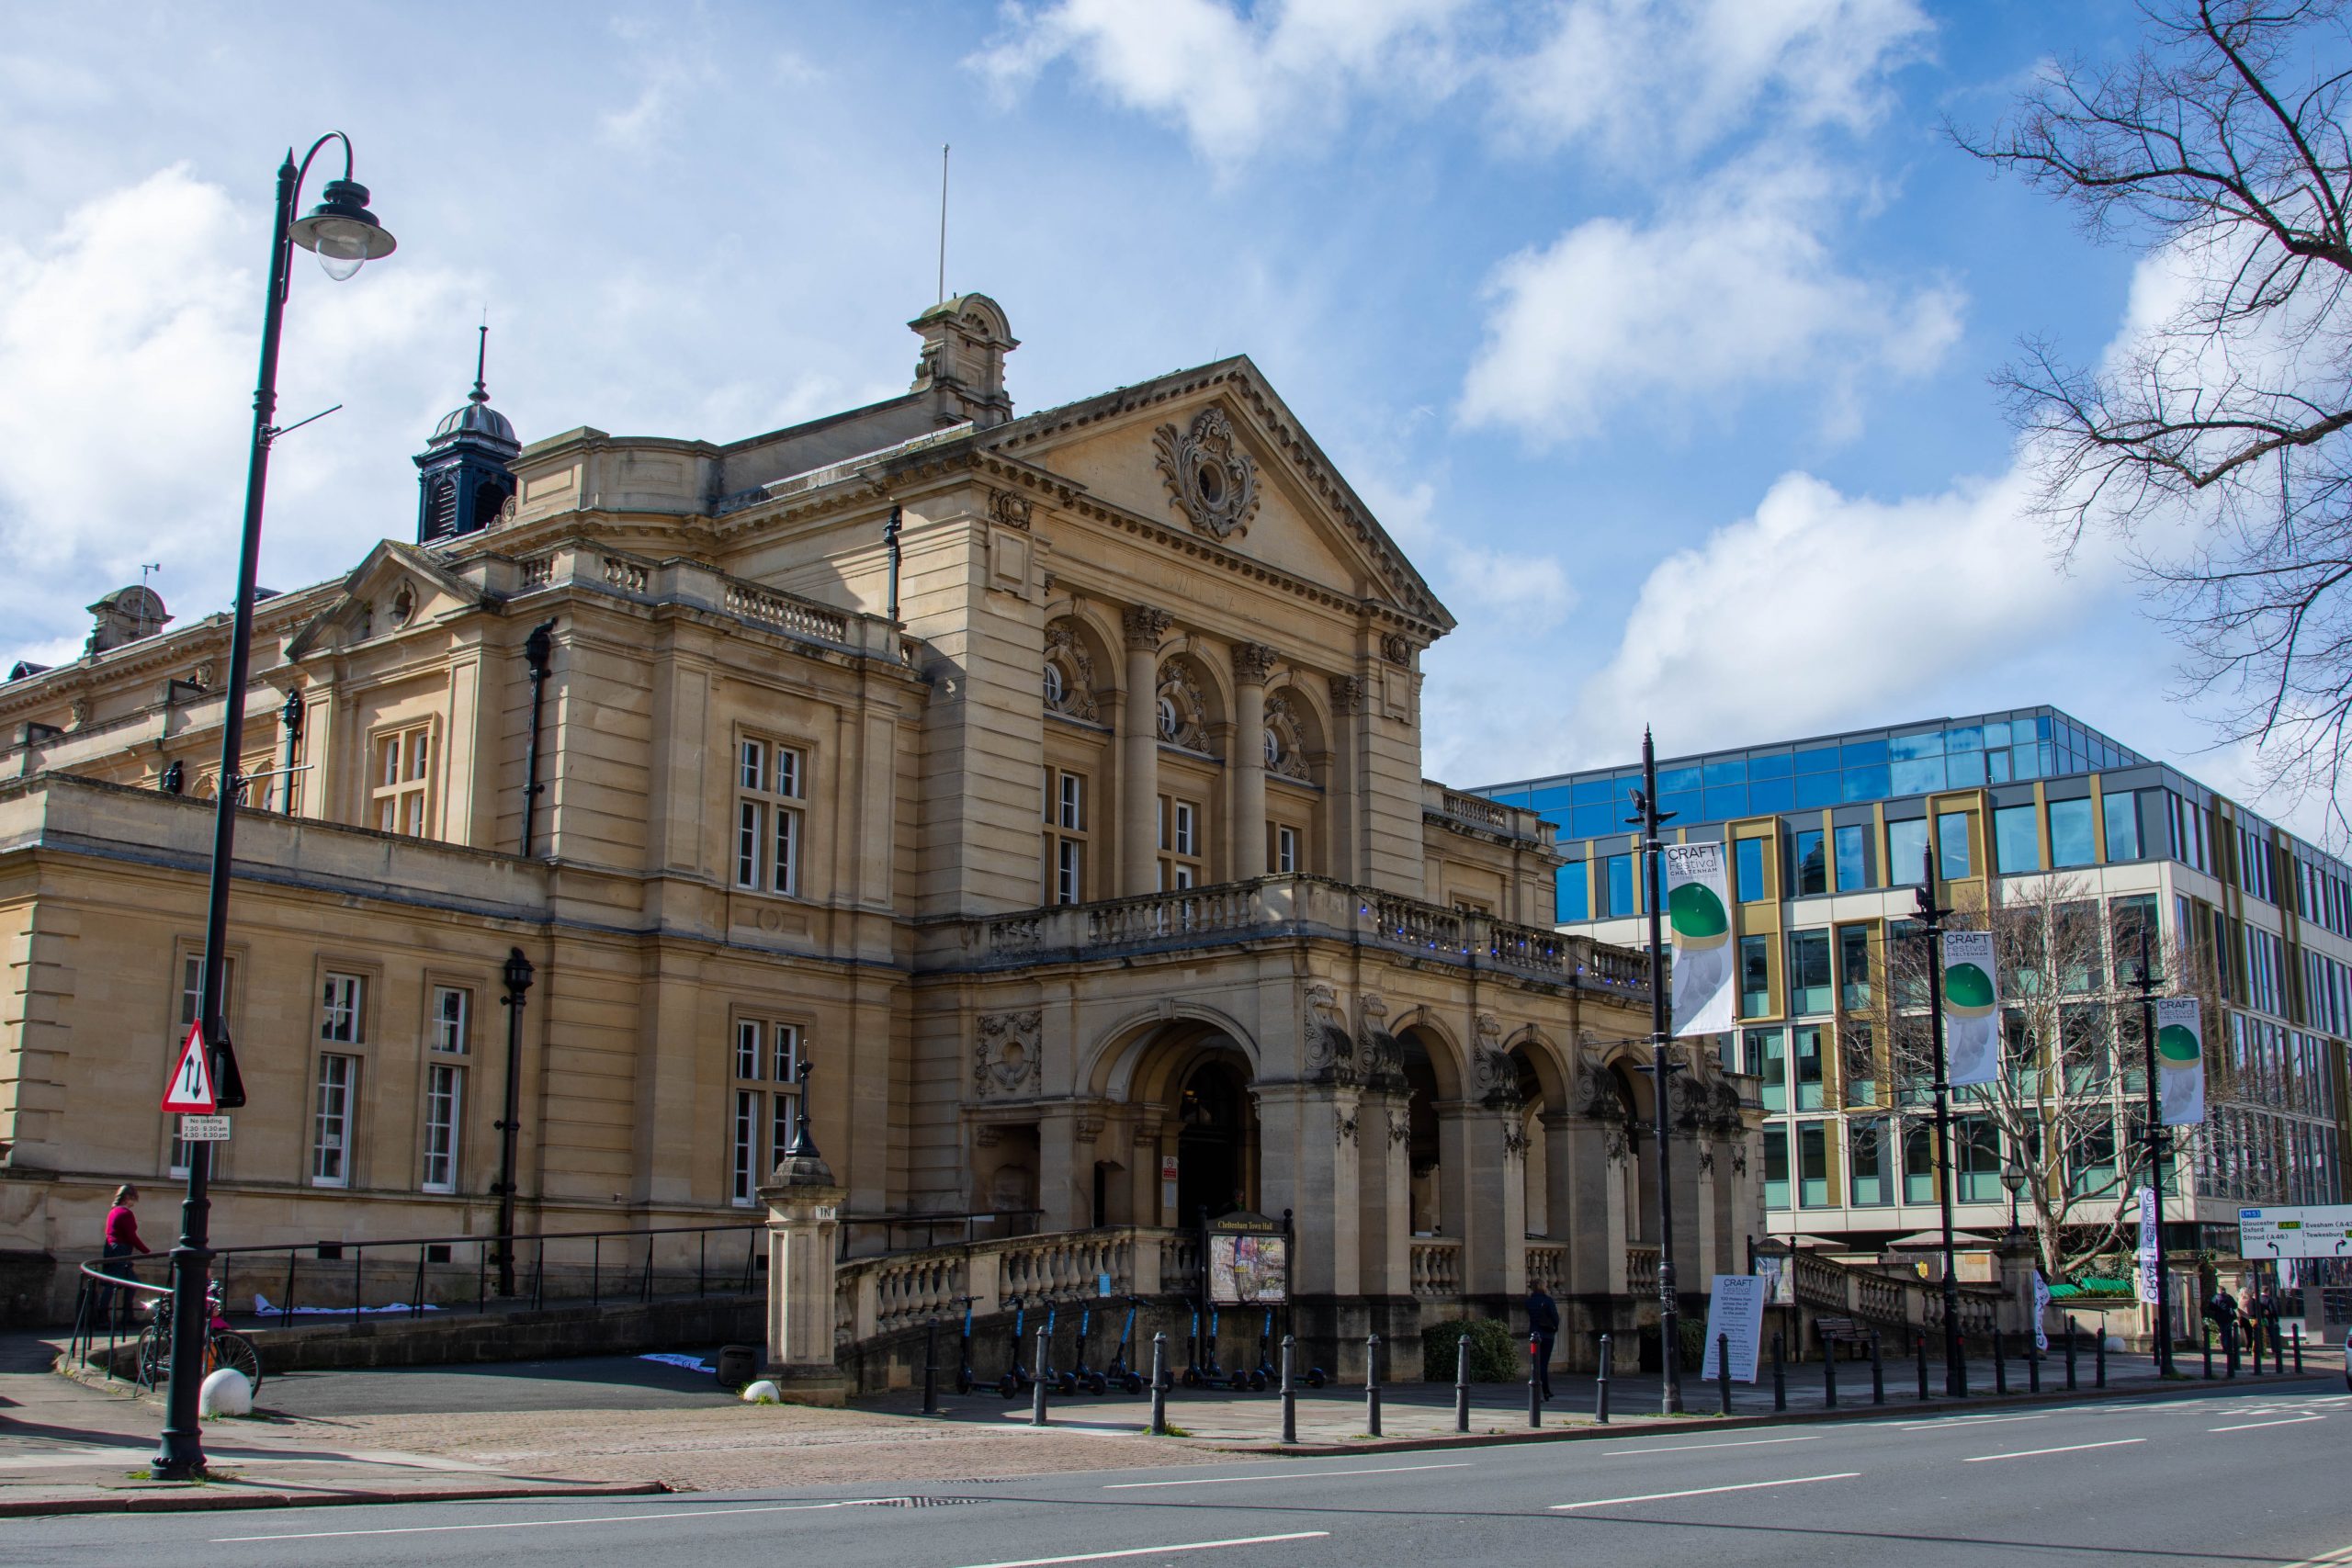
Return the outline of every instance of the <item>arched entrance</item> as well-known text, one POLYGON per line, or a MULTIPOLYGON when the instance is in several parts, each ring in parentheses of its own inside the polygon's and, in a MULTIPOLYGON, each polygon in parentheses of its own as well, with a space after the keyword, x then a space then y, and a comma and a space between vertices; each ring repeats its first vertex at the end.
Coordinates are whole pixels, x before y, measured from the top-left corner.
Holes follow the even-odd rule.
POLYGON ((1436 1106, 1443 1094, 1430 1051, 1419 1029, 1408 1029, 1396 1037, 1397 1066, 1408 1086, 1408 1229, 1413 1235, 1432 1236, 1449 1234, 1444 1222, 1446 1199, 1442 1179, 1441 1126, 1436 1106))
POLYGON ((1234 1050, 1204 1054, 1180 1074, 1176 1106, 1179 1223, 1195 1223, 1204 1211, 1212 1218, 1238 1210, 1255 1209, 1257 1133, 1255 1111, 1248 1088, 1247 1065, 1234 1050))

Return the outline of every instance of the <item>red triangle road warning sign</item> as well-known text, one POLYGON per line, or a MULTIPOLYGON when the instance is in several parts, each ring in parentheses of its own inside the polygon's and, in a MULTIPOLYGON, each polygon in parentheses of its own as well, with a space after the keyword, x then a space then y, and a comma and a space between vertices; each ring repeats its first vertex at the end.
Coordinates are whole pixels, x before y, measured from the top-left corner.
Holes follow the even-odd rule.
POLYGON ((160 1109, 166 1113, 212 1114, 218 1107, 209 1056, 199 1023, 192 1025, 164 1093, 160 1109))

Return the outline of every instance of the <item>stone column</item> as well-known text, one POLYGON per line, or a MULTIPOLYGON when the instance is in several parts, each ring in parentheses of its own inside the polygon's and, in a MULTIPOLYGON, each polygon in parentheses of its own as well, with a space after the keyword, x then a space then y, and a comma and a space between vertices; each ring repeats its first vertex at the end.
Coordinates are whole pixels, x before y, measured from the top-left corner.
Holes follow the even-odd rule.
POLYGON ((1238 643, 1231 652, 1236 682, 1236 724, 1232 747, 1233 822, 1232 880, 1250 880, 1267 873, 1264 723, 1265 685, 1278 654, 1263 643, 1238 643))
POLYGON ((759 1193, 769 1208, 770 1254, 765 1376, 776 1382, 785 1398, 800 1403, 836 1405, 844 1404, 849 1382, 835 1365, 835 1259, 839 1209, 846 1194, 820 1156, 786 1157, 759 1193))
POLYGON ((1449 1230, 1461 1235, 1463 1288, 1467 1296, 1517 1299, 1525 1290, 1525 1205, 1517 1107, 1498 1108, 1476 1100, 1440 1102, 1442 1157, 1445 1162, 1449 1230))
POLYGON ((1576 1295, 1600 1295, 1611 1291, 1613 1257, 1622 1268, 1623 1245, 1622 1224, 1612 1227, 1612 1186, 1608 1148, 1609 1127, 1596 1120, 1569 1114, 1547 1115, 1542 1121, 1546 1140, 1550 1235, 1566 1243, 1565 1280, 1567 1292, 1576 1295))
POLYGON ((1158 649, 1171 619, 1167 612, 1139 604, 1126 610, 1123 616, 1126 650, 1125 687, 1122 712, 1119 891, 1123 897, 1148 894, 1158 890, 1157 756, 1159 742, 1157 704, 1158 649))
POLYGON ((1406 1298, 1411 1295, 1410 1273, 1409 1156, 1408 1142, 1409 1097, 1367 1090, 1360 1096, 1358 1114, 1359 1269, 1362 1293, 1372 1297, 1406 1298))
POLYGON ((1361 771, 1358 762, 1364 683, 1357 676, 1330 676, 1329 682, 1334 731, 1329 740, 1330 760, 1324 795, 1329 838, 1325 862, 1317 868, 1335 880, 1349 884, 1360 881, 1360 859, 1357 849, 1362 808, 1358 796, 1361 771))

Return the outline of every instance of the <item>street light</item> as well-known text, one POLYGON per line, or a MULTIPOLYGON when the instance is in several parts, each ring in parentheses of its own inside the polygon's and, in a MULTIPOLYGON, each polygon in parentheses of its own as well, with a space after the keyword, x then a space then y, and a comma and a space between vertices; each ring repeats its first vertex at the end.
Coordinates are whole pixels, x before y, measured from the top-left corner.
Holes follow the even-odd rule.
POLYGON ((1940 1212, 1941 1298, 1947 1396, 1961 1397, 1966 1393, 1966 1373, 1958 1323, 1958 1295, 1954 1251, 1953 1188, 1951 1164, 1951 1130, 1942 992, 1944 920, 1954 911, 1935 902, 1936 871, 1933 844, 1922 851, 1923 881, 1917 890, 1918 933, 1926 946, 1936 1122, 1936 1173, 1940 1212))
MULTIPOLYGON (((243 1101, 224 1016, 225 951, 253 616, 268 454, 274 438, 277 357, 292 246, 315 252, 332 278, 348 279, 365 261, 391 254, 396 243, 367 209, 368 191, 351 180, 351 148, 347 137, 336 130, 320 138, 297 165, 289 148, 277 174, 276 207, 227 680, 198 1011, 224 1110, 243 1101), (328 182, 320 208, 298 222, 293 212, 311 162, 330 141, 341 142, 345 163, 344 178, 328 182)), ((188 1171, 179 1240, 172 1251, 172 1342, 165 1422, 152 1472, 156 1479, 187 1481, 205 1470, 198 1408, 208 1321, 209 1142, 187 1145, 188 1171)))
POLYGON ((2018 1195, 2026 1180, 2026 1174, 2021 1166, 2012 1159, 2003 1168, 2000 1178, 2001 1183, 2007 1192, 2009 1202, 2008 1240, 2013 1246, 2020 1235, 2018 1207, 2018 1195))
POLYGON ((1661 1412, 1670 1416, 1683 1409, 1679 1366, 1679 1293, 1674 1258, 1675 1231, 1671 1185, 1669 1099, 1670 1075, 1679 1066, 1670 1058, 1668 1001, 1665 982, 1661 897, 1662 824, 1677 814, 1659 811, 1653 737, 1645 727, 1643 747, 1643 783, 1634 794, 1635 816, 1628 820, 1641 825, 1648 919, 1652 1061, 1647 1070, 1653 1077, 1656 1166, 1660 1235, 1657 1289, 1660 1310, 1661 1412))
POLYGON ((495 1124, 501 1135, 501 1174, 495 1191, 499 1199, 499 1293, 505 1298, 515 1294, 514 1230, 516 1190, 515 1167, 519 1124, 519 1067, 521 1022, 526 995, 534 981, 535 967, 518 947, 512 948, 503 968, 508 1018, 503 1119, 495 1124))

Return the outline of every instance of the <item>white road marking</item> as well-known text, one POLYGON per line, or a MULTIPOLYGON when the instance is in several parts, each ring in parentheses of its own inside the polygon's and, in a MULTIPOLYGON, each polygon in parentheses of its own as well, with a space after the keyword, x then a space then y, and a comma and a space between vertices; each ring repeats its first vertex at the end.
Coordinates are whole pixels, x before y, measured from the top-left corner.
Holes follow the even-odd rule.
POLYGON ((2325 1416, 2318 1415, 2306 1415, 2208 1428, 2210 1432, 2227 1432, 2323 1420, 2325 1416))
POLYGON ((2121 1446, 2127 1446, 2146 1442, 2146 1438, 2132 1438, 2003 1453, 1968 1457, 1962 1462, 1982 1462, 2121 1446))
POLYGON ((1725 1449, 1820 1440, 1820 1435, 1802 1436, 1692 1444, 1658 1446, 1634 1450, 1609 1449, 1611 1457, 1628 1457, 1662 1452, 1702 1450, 1712 1449, 1725 1449))
POLYGON ((1236 1477, 1219 1477, 1107 1484, 1102 1489, 1117 1490, 1268 1482, 1309 1478, 1378 1474, 1469 1467, 1469 1461, 1316 1472, 1291 1472, 1236 1477))
POLYGON ((1055 1565, 1159 1555, 1165 1553, 1198 1551, 1233 1547, 1329 1538, 1329 1531, 1306 1531, 1131 1549, 965 1565, 965 1568, 1051 1568, 1055 1565))
POLYGON ((2282 1564, 2280 1568, 2336 1568, 2340 1564, 2352 1561, 2352 1546, 2348 1546, 2293 1563, 2282 1564))
POLYGON ((1857 1478, 1862 1472, 1840 1472, 1764 1482, 1735 1484, 1550 1506, 1553 1511, 1566 1511, 1668 1500, 1703 1495, 1857 1478))
POLYGON ((871 1505, 877 1499, 857 1499, 828 1502, 637 1513, 607 1516, 434 1526, 420 1526, 288 1533, 212 1539, 214 1544, 296 1540, 386 1536, 422 1533, 439 1533, 535 1528, 555 1528, 609 1523, 632 1523, 643 1520, 697 1518, 732 1515, 831 1509, 871 1505))
POLYGON ((2034 1415, 2014 1416, 1955 1416, 1922 1421, 1894 1423, 1901 1429, 1920 1429, 2049 1419, 2054 1412, 2034 1415))

